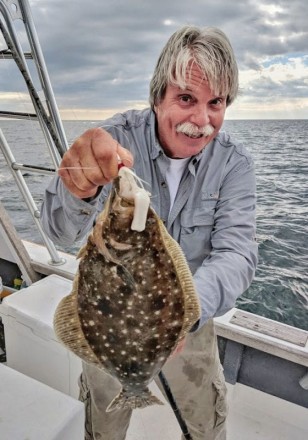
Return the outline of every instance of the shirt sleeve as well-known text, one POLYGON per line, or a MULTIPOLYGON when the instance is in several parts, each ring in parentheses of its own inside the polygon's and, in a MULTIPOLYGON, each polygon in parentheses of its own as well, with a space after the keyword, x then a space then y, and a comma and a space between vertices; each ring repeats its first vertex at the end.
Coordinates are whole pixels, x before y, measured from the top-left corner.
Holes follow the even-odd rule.
POLYGON ((235 305, 236 300, 249 286, 252 282, 257 264, 256 221, 256 188, 254 168, 252 159, 248 160, 244 156, 240 163, 231 166, 223 181, 214 217, 214 226, 211 239, 212 245, 212 251, 197 270, 194 275, 194 281, 199 295, 202 313, 198 328, 204 324, 210 318, 223 315, 235 305))
POLYGON ((99 195, 87 202, 74 196, 67 190, 58 176, 56 176, 51 181, 45 192, 45 197, 41 209, 41 217, 42 227, 52 241, 56 244, 64 246, 71 246, 74 242, 83 238, 92 228, 97 214, 99 201, 99 195))

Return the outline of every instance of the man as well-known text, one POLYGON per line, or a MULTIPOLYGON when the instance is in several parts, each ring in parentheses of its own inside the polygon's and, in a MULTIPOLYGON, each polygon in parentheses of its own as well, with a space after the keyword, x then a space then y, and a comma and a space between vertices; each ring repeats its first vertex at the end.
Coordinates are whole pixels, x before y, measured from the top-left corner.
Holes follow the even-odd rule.
MULTIPOLYGON (((224 378, 219 360, 212 318, 223 314, 235 305, 235 300, 250 286, 257 262, 257 248, 255 240, 255 179, 252 158, 244 148, 233 143, 227 135, 220 132, 226 109, 235 99, 238 89, 238 70, 232 48, 226 36, 219 29, 185 26, 171 36, 160 56, 150 86, 150 109, 139 111, 132 110, 115 116, 103 123, 101 128, 90 129, 75 141, 63 158, 58 175, 48 187, 42 213, 43 226, 55 243, 69 245, 89 232, 106 198, 112 180, 118 173, 118 157, 127 166, 133 166, 137 175, 148 183, 152 194, 152 205, 165 224, 170 234, 180 243, 194 277, 195 286, 200 299, 202 315, 186 339, 183 349, 170 358, 163 369, 183 417, 194 440, 225 440, 226 398, 224 378)), ((127 410, 105 413, 107 406, 120 389, 120 385, 111 377, 92 366, 84 364, 81 380, 81 395, 86 404, 86 439, 124 440, 132 411, 127 410)))

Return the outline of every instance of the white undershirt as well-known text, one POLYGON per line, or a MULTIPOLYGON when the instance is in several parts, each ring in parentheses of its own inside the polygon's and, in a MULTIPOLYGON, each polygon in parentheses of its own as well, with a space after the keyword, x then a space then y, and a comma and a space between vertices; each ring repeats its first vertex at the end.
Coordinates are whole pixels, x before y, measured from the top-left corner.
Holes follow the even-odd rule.
POLYGON ((178 190, 179 184, 183 174, 186 164, 190 161, 190 157, 186 158, 180 159, 175 159, 169 158, 169 165, 166 172, 166 178, 169 190, 170 196, 170 212, 171 210, 178 190))

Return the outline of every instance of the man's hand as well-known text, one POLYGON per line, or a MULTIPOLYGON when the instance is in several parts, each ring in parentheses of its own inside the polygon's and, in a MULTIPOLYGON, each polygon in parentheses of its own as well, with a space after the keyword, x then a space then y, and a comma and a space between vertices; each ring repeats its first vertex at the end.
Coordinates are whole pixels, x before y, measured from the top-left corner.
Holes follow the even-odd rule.
POLYGON ((114 179, 118 173, 118 165, 119 159, 126 167, 132 167, 133 163, 133 158, 130 152, 124 148, 107 132, 100 128, 96 128, 88 130, 78 138, 64 155, 59 168, 58 173, 67 189, 74 195, 79 198, 86 198, 95 196, 98 187, 105 185, 114 179))

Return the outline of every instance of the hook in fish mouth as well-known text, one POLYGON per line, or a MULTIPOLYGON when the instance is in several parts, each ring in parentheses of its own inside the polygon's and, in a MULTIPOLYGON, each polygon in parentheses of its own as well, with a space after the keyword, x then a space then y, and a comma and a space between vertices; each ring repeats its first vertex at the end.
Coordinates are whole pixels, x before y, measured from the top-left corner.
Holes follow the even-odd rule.
POLYGON ((121 198, 125 199, 133 204, 134 210, 133 219, 131 225, 131 230, 140 232, 145 229, 148 211, 150 204, 150 194, 145 189, 142 184, 142 182, 134 172, 127 167, 123 166, 119 169, 118 176, 115 180, 114 188, 117 195, 121 198), (141 185, 140 187, 138 183, 141 185))

